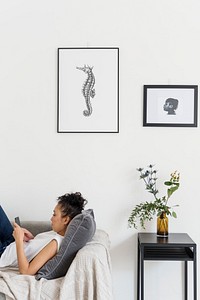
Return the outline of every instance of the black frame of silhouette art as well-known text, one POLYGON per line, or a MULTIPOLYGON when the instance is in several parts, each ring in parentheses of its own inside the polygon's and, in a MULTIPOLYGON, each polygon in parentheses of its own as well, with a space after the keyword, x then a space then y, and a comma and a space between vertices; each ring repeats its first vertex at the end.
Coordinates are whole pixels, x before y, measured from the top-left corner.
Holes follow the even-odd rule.
POLYGON ((197 127, 198 111, 198 85, 144 85, 143 92, 143 126, 170 127, 197 127))
POLYGON ((58 48, 57 57, 57 133, 119 133, 119 48, 113 47, 100 47, 92 48, 89 47, 85 48, 58 48))

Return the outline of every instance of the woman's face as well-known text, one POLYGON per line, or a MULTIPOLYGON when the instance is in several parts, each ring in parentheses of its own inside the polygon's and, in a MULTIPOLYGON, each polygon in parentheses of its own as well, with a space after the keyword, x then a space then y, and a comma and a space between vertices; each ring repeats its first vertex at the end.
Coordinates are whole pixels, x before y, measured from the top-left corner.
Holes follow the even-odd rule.
POLYGON ((51 221, 52 229, 59 234, 63 236, 64 236, 67 226, 70 220, 71 219, 67 216, 63 217, 62 216, 61 210, 59 205, 57 204, 54 209, 53 212, 53 216, 52 214, 51 221))

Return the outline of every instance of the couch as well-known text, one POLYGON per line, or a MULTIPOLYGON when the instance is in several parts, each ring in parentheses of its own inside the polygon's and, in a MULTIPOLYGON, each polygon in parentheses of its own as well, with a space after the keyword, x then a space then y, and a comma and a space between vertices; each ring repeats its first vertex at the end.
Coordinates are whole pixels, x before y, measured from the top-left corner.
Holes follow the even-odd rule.
MULTIPOLYGON (((111 265, 109 249, 110 243, 108 234, 103 230, 97 229, 91 241, 89 242, 78 251, 69 268, 65 276, 59 278, 48 280, 44 278, 37 280, 35 276, 27 275, 20 275, 17 269, 6 268, 0 269, 0 300, 10 299, 23 300, 113 300, 112 286, 111 265)), ((22 222, 22 227, 26 228, 35 235, 38 233, 51 230, 49 222, 43 221, 28 221, 26 222, 22 222)))

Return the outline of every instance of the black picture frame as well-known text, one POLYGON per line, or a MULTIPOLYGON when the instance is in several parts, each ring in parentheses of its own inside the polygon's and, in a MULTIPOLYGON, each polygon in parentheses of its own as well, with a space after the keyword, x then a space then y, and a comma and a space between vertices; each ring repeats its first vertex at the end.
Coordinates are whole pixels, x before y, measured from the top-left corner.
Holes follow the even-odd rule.
POLYGON ((198 85, 144 85, 143 94, 143 126, 170 127, 197 127, 198 117, 198 85))
POLYGON ((119 47, 85 47, 69 48, 58 48, 57 57, 57 116, 57 133, 119 133, 119 47))

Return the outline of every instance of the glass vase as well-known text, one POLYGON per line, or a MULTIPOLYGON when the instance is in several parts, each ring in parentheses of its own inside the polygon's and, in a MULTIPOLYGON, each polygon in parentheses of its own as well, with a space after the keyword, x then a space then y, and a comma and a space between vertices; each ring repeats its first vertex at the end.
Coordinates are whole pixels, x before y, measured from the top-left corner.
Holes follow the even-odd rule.
POLYGON ((163 212, 157 219, 157 236, 163 237, 167 237, 168 235, 168 216, 167 218, 166 213, 163 212))

